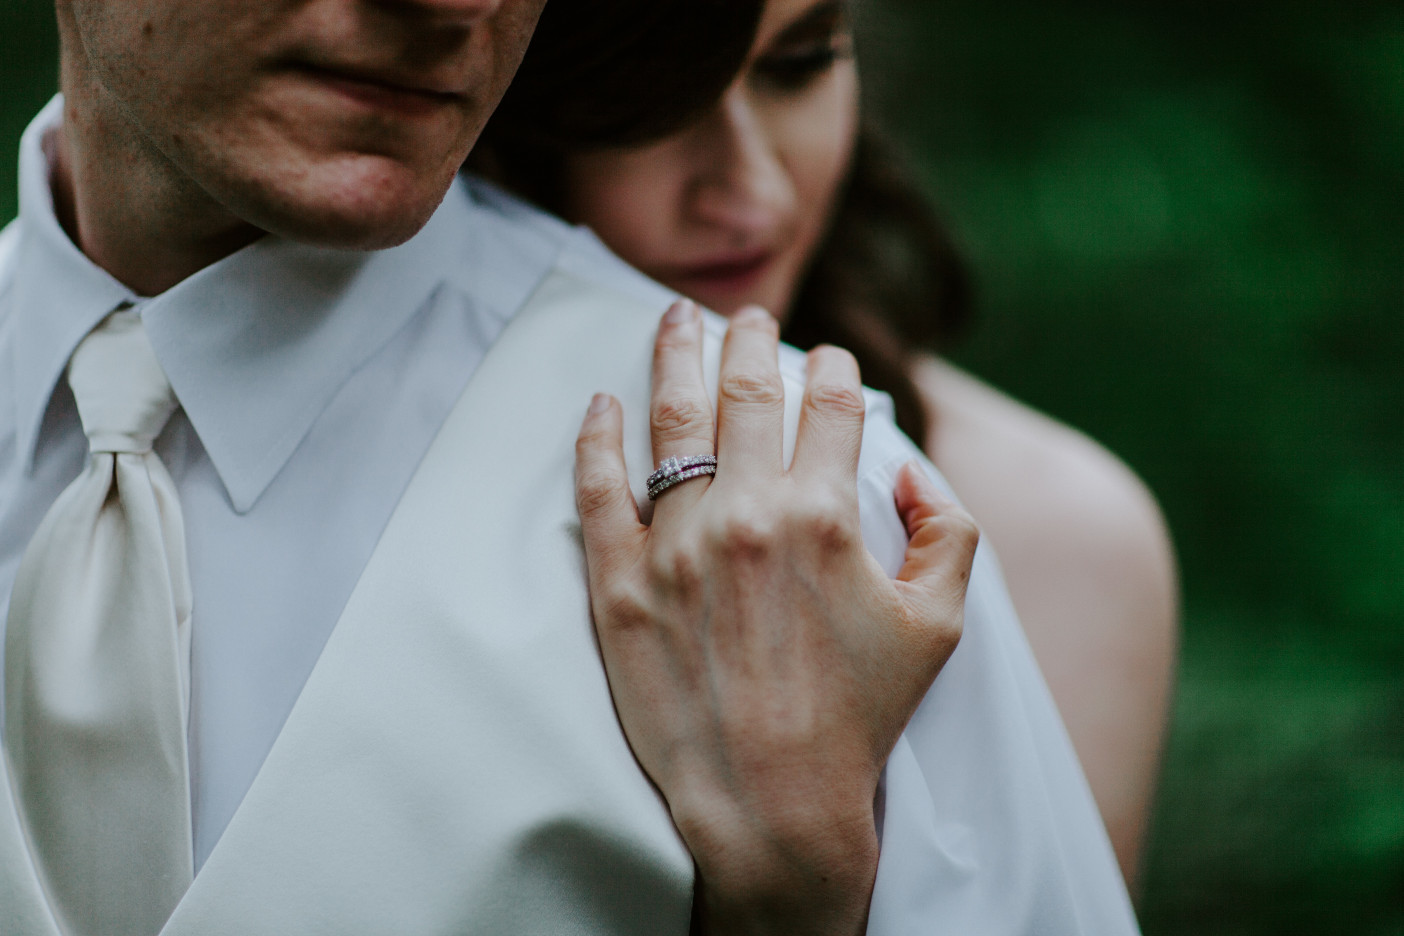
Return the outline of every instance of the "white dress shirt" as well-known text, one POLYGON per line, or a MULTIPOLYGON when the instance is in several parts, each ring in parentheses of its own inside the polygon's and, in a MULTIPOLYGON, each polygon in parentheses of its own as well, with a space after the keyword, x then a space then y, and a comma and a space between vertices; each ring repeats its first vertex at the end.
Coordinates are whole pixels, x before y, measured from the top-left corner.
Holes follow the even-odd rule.
MULTIPOLYGON (((423 231, 399 248, 372 253, 329 251, 268 236, 155 297, 138 297, 89 261, 64 234, 54 214, 44 142, 62 118, 60 98, 35 119, 20 144, 20 218, 0 235, 0 608, 6 607, 20 557, 43 514, 85 464, 86 444, 62 371, 78 340, 120 304, 135 305, 182 406, 156 444, 182 498, 194 595, 190 741, 196 868, 208 857, 266 758, 407 483, 479 362, 517 310, 552 270, 574 271, 664 306, 670 294, 615 260, 589 232, 569 227, 481 183, 459 182, 423 231)), ((927 900, 941 907, 939 880, 983 877, 990 906, 1014 920, 1062 920, 1048 932, 1130 932, 1135 926, 1103 831, 1060 721, 1023 638, 990 550, 982 545, 971 584, 965 637, 889 762, 881 863, 870 932, 907 933, 927 900), (945 797, 988 812, 961 823, 933 804, 945 797), (1033 857, 1022 843, 1045 843, 1033 857)), ((865 540, 886 569, 899 568, 906 538, 891 500, 894 475, 916 452, 892 426, 885 402, 875 395, 859 482, 865 540)), ((1008 931, 989 919, 951 919, 945 909, 940 930, 967 933, 1008 931)), ((803 366, 787 352, 785 367, 803 366)))

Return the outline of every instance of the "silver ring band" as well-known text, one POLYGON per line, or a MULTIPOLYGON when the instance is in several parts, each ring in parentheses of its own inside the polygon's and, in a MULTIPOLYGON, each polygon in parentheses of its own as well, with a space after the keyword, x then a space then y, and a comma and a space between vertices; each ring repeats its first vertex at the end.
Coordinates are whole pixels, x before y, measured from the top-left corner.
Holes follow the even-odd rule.
POLYGON ((717 460, 714 455, 697 455, 684 457, 670 457, 660 462, 658 468, 646 481, 647 494, 650 500, 654 500, 662 493, 673 486, 694 478, 716 474, 717 460))

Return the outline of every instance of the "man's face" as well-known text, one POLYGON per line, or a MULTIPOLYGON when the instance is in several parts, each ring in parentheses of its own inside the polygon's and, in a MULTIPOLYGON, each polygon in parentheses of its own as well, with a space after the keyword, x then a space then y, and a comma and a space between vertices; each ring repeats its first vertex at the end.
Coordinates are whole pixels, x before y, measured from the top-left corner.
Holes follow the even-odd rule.
MULTIPOLYGON (((321 244, 360 248, 384 247, 407 239, 428 220, 516 70, 545 0, 59 0, 61 23, 66 19, 65 65, 76 63, 100 117, 134 133, 157 175, 192 183, 235 217, 260 229, 321 244)), ((69 120, 88 117, 70 108, 69 120)))

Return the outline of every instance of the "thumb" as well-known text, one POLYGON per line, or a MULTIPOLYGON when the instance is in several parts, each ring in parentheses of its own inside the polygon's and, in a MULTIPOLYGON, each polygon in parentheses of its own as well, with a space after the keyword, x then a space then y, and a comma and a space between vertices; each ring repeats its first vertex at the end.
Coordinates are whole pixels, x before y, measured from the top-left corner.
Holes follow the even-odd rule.
POLYGON ((911 586, 906 592, 919 591, 931 603, 930 611, 935 614, 948 614, 962 607, 980 534, 978 527, 967 512, 938 489, 917 460, 912 460, 898 472, 895 487, 895 501, 909 538, 904 563, 897 575, 897 580, 911 586))

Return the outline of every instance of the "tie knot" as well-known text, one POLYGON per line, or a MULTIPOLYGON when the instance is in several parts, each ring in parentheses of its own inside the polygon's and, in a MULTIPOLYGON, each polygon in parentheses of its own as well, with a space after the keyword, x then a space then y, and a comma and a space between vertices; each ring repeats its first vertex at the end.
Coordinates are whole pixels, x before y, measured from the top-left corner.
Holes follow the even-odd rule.
POLYGON ((93 453, 145 453, 151 451, 154 441, 179 404, 145 334, 139 314, 133 311, 120 311, 112 314, 81 341, 69 362, 68 376, 83 427, 93 453))

